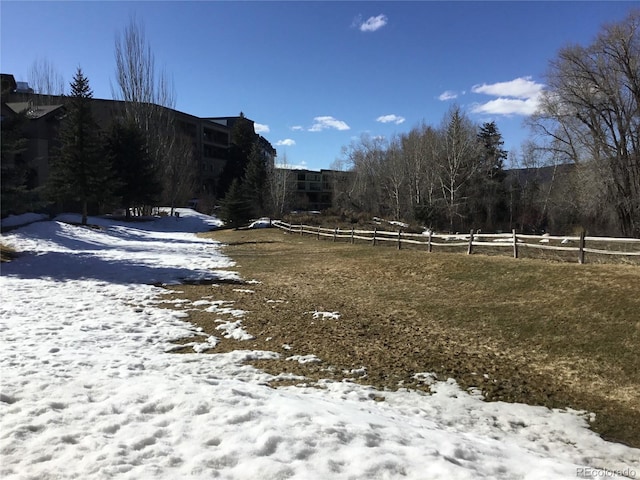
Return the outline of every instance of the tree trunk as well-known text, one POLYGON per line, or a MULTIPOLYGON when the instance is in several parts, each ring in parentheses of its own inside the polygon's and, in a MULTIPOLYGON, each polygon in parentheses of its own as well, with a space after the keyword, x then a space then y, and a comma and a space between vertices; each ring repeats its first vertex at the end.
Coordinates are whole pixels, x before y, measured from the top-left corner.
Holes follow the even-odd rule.
POLYGON ((87 225, 88 221, 88 203, 85 199, 82 203, 82 222, 81 220, 82 225, 87 225))

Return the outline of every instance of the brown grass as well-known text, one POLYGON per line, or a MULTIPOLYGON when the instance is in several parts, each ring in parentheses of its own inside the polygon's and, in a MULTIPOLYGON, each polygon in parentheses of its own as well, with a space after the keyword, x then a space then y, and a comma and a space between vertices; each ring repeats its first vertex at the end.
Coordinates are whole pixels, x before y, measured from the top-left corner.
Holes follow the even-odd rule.
MULTIPOLYGON (((434 372, 440 379, 455 378, 464 388, 479 387, 488 400, 503 400, 562 408, 568 407, 597 413, 592 428, 608 439, 640 447, 640 363, 637 350, 640 343, 640 268, 626 265, 583 265, 493 256, 433 253, 412 249, 401 250, 323 241, 273 230, 219 231, 206 235, 228 244, 224 251, 234 259, 243 278, 261 283, 240 288, 236 285, 199 285, 175 287, 179 297, 195 300, 207 296, 233 301, 234 307, 249 311, 242 323, 256 339, 246 342, 223 340, 212 352, 251 348, 281 352, 283 360, 253 362, 256 366, 272 373, 287 372, 305 376, 309 382, 322 378, 349 378, 384 389, 425 388, 414 379, 415 373, 434 372), (323 363, 301 364, 283 359, 293 355, 317 354, 323 363), (338 311, 340 320, 312 319, 312 311, 338 311), (366 377, 350 371, 366 366, 366 377)), ((220 316, 192 310, 190 320, 219 338, 215 320, 220 316)))
POLYGON ((5 263, 3 262, 8 262, 12 260, 16 257, 17 253, 13 248, 6 245, 0 242, 0 262, 5 263))

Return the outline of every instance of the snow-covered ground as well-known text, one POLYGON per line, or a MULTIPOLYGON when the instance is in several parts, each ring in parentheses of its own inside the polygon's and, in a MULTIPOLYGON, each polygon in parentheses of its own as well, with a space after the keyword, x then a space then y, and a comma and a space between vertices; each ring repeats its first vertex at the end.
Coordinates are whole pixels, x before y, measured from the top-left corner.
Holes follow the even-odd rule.
MULTIPOLYGON (((220 318, 222 336, 241 329, 242 313, 211 289, 212 294, 182 309, 165 309, 166 304, 177 300, 156 284, 215 278, 237 278, 232 261, 221 254, 217 243, 195 237, 191 232, 207 230, 218 222, 185 209, 178 218, 165 217, 152 222, 130 223, 90 219, 101 228, 83 228, 56 221, 35 222, 3 236, 4 242, 29 252, 2 266, 0 318, 0 479, 213 479, 343 479, 610 478, 618 474, 640 479, 640 450, 605 442, 587 428, 586 415, 518 404, 486 403, 479 396, 461 391, 453 381, 437 382, 427 371, 419 377, 431 383, 432 395, 406 391, 383 392, 349 382, 324 382, 323 388, 305 387, 269 388, 270 375, 241 363, 248 358, 275 358, 277 353, 245 350, 224 354, 172 354, 170 340, 199 333, 184 318, 187 308, 207 309, 220 318)), ((297 361, 320 361, 311 352, 297 361)), ((215 346, 216 337, 196 339, 215 346)))

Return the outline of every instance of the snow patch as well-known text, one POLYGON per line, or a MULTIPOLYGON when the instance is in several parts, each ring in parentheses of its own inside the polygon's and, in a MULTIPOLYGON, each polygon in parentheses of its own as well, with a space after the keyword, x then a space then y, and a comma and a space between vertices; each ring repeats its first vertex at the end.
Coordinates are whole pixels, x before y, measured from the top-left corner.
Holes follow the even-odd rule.
POLYGON ((321 359, 316 356, 312 354, 308 354, 310 355, 294 355, 286 358, 285 360, 296 361, 301 364, 312 363, 317 363, 321 362, 321 359))
POLYGON ((340 316, 341 315, 337 312, 333 312, 317 311, 309 312, 306 313, 311 313, 313 317, 313 319, 321 319, 323 320, 328 319, 339 320, 340 316))
MULTIPOLYGON (((215 327, 217 331, 220 330, 224 332, 223 336, 226 338, 238 340, 242 341, 251 340, 255 338, 255 337, 247 332, 243 329, 241 320, 237 320, 235 321, 222 321, 223 323, 215 327)), ((216 320, 218 323, 222 320, 216 320)))

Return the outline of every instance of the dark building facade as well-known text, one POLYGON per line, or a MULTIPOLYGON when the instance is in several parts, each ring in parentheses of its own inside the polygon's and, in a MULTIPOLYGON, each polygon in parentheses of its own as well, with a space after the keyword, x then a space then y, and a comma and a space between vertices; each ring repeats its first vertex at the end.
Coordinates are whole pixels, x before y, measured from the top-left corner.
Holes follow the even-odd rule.
POLYGON ((292 183, 294 194, 292 205, 295 210, 309 210, 318 211, 325 210, 332 207, 334 202, 334 194, 339 183, 343 183, 351 176, 350 172, 322 169, 318 171, 302 169, 290 169, 292 177, 291 183, 292 183))
MULTIPOLYGON (((65 112, 65 97, 35 94, 24 82, 16 82, 13 75, 2 74, 2 119, 25 112, 29 123, 25 131, 28 147, 22 154, 34 172, 35 186, 44 185, 49 175, 49 163, 58 142, 57 131, 65 112)), ((216 190, 220 175, 229 159, 229 152, 233 126, 239 117, 213 117, 203 118, 160 106, 154 106, 173 119, 176 133, 190 141, 193 147, 193 155, 197 169, 196 176, 199 185, 193 196, 209 195, 215 197, 225 194, 216 190)), ((124 115, 127 104, 123 101, 103 99, 92 99, 92 110, 97 123, 103 130, 107 130, 115 119, 124 115)), ((275 162, 276 151, 265 138, 256 134, 265 162, 275 162)), ((253 127, 253 121, 245 118, 253 127)))

